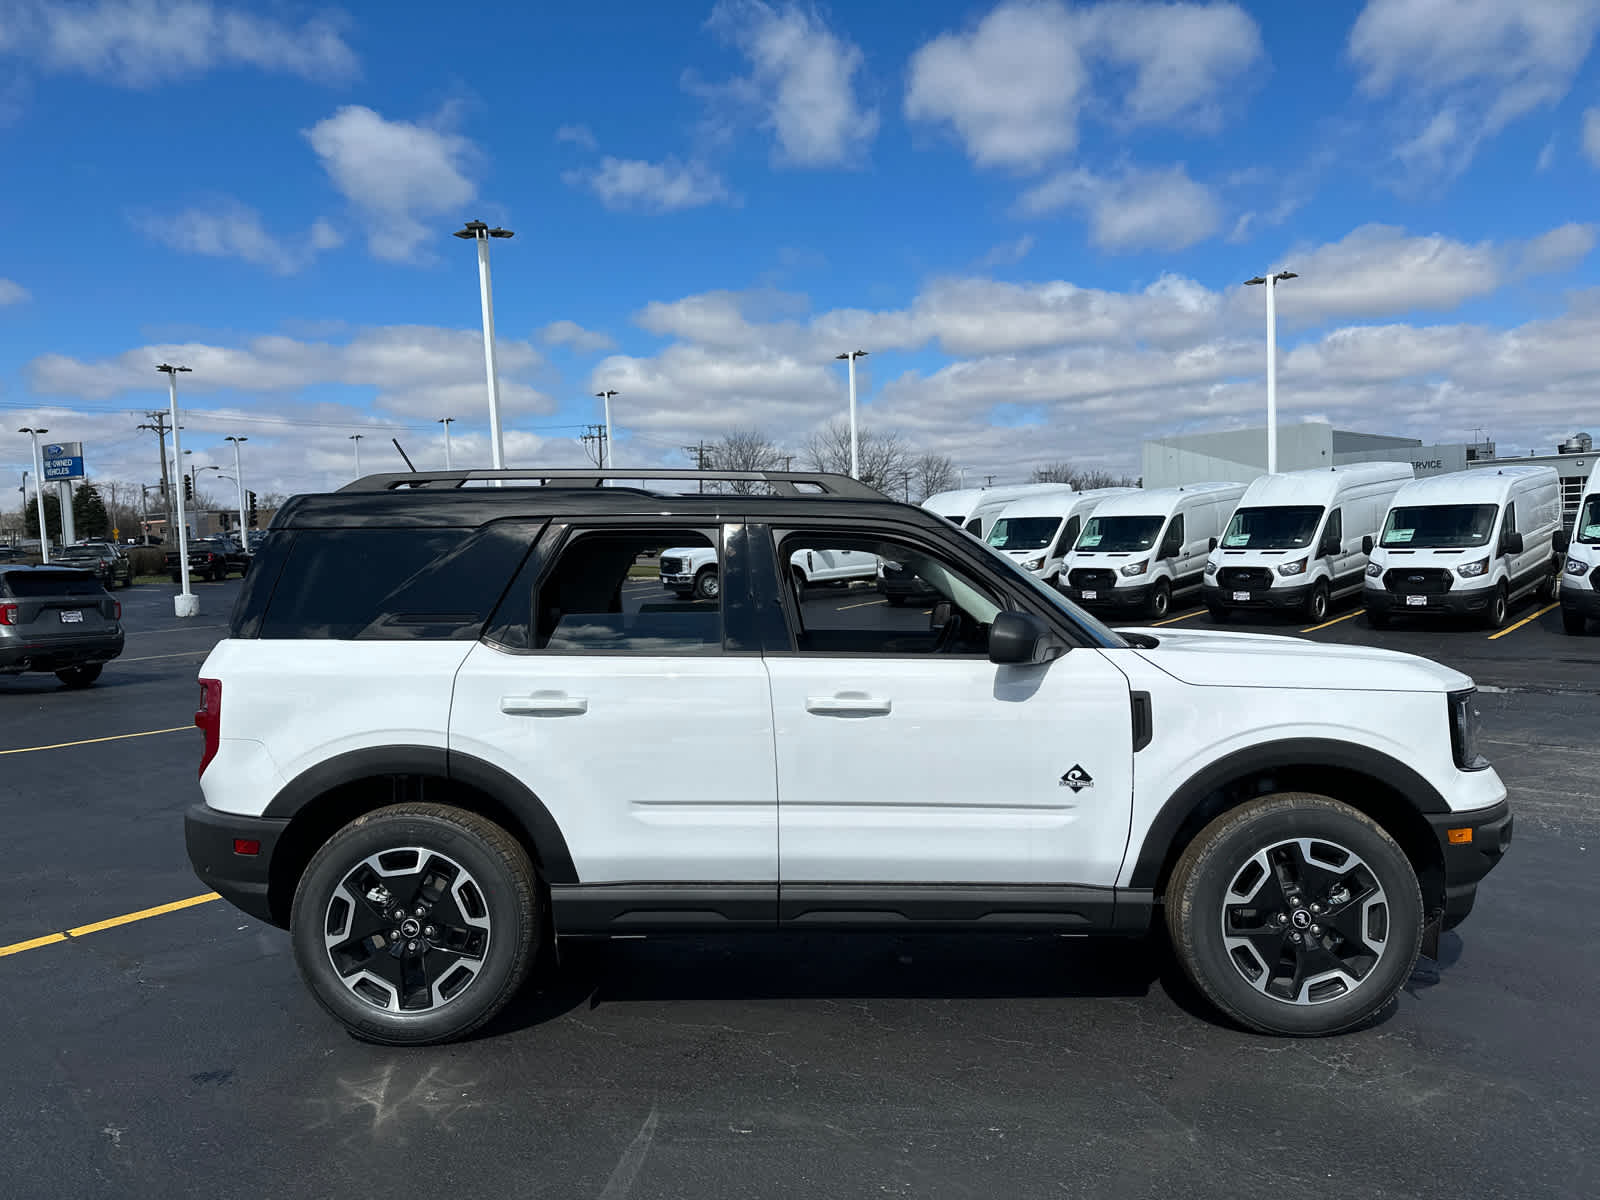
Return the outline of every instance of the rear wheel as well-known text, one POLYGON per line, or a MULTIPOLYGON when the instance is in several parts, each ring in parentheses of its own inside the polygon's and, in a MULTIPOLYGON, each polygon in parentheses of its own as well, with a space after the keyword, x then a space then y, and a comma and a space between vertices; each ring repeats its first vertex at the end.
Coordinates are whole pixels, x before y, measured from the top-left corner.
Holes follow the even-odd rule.
POLYGON ((1324 581, 1320 581, 1313 585, 1306 603, 1305 616, 1313 624, 1318 624, 1327 620, 1330 602, 1330 595, 1328 584, 1324 581))
POLYGON ((94 683, 100 676, 103 670, 103 664, 94 664, 58 670, 55 674, 59 681, 67 687, 73 689, 88 687, 94 683))
POLYGON ((702 569, 696 576, 694 584, 694 597, 698 600, 714 600, 720 595, 720 579, 718 570, 712 566, 702 569))
POLYGON ((1580 636, 1586 632, 1587 621, 1583 614, 1570 609, 1562 609, 1562 622, 1565 633, 1569 635, 1580 636))
POLYGON ((1165 579, 1157 581, 1152 590, 1149 605, 1150 618, 1159 620, 1167 615, 1170 609, 1171 599, 1170 585, 1165 579))
POLYGON ((503 828, 476 814, 441 804, 395 804, 366 814, 338 831, 313 857, 295 890, 290 931, 298 967, 316 999, 356 1037, 383 1044, 418 1045, 458 1039, 489 1020, 510 1000, 529 973, 540 934, 537 874, 524 848, 503 828))
POLYGON ((1299 1036, 1329 1035, 1362 1023, 1388 1005, 1408 979, 1420 949, 1424 912, 1416 874, 1405 854, 1385 830, 1359 811, 1326 796, 1285 792, 1253 801, 1215 818, 1186 849, 1173 872, 1165 897, 1165 919, 1179 961, 1201 992, 1222 1012, 1244 1025, 1263 1032, 1299 1036))

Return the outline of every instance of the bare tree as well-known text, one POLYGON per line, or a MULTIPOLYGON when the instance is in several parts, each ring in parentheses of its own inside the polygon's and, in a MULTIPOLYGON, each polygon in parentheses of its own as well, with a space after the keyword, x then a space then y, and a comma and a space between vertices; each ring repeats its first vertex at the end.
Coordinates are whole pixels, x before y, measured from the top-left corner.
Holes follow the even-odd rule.
MULTIPOLYGON (((761 471, 786 469, 790 456, 785 454, 765 433, 754 429, 731 431, 709 447, 707 456, 709 469, 733 471, 761 471)), ((737 494, 749 494, 766 491, 765 485, 752 481, 731 481, 726 484, 727 489, 737 494)))
POLYGON ((953 461, 946 455, 927 453, 919 457, 914 463, 912 473, 912 485, 919 502, 935 494, 953 489, 957 484, 958 473, 953 461))
POLYGON ((1111 487, 1134 486, 1135 481, 1131 478, 1100 469, 1080 468, 1067 461, 1060 461, 1033 468, 1031 481, 1037 483, 1065 483, 1080 491, 1111 487))
MULTIPOLYGON (((859 480, 890 496, 909 496, 914 470, 914 458, 899 433, 858 428, 859 480)), ((806 445, 806 457, 814 470, 848 474, 850 467, 850 438, 848 422, 841 419, 833 422, 821 432, 811 436, 806 445)))

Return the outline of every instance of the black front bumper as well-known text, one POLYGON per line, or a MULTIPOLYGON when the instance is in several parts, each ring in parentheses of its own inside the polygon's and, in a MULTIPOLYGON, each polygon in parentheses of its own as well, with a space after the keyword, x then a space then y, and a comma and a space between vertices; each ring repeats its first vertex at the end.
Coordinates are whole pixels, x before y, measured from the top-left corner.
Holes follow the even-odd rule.
POLYGON ((1407 594, 1391 592, 1386 589, 1364 588, 1361 595, 1367 611, 1398 615, 1438 615, 1443 614, 1459 616, 1483 614, 1488 608, 1495 594, 1493 587, 1437 593, 1422 593, 1424 604, 1412 605, 1407 603, 1407 594))
POLYGON ((1291 587, 1275 587, 1249 590, 1247 599, 1237 598, 1245 589, 1229 589, 1207 582, 1202 588, 1203 597, 1208 607, 1231 609, 1245 609, 1298 610, 1306 608, 1312 585, 1303 585, 1291 587))
POLYGON ((185 839, 188 855, 198 877, 223 898, 250 915, 272 924, 282 924, 273 917, 269 895, 271 857, 288 824, 287 820, 248 817, 212 809, 202 803, 191 806, 185 813, 185 839), (235 839, 259 842, 259 852, 253 856, 235 853, 235 839))
POLYGON ((119 657, 124 648, 124 635, 119 627, 115 633, 100 633, 88 636, 9 638, 0 639, 0 673, 14 673, 25 671, 52 672, 75 667, 105 663, 119 657))
POLYGON ((1592 619, 1600 619, 1600 592, 1592 589, 1578 590, 1567 586, 1563 583, 1559 596, 1559 601, 1564 612, 1573 613, 1592 619))
POLYGON ((1426 815, 1442 851, 1444 867, 1444 897, 1438 928, 1447 930, 1459 925, 1473 908, 1478 884, 1500 861, 1512 841, 1513 819, 1508 800, 1489 808, 1462 812, 1426 815), (1457 838, 1471 837, 1467 840, 1451 841, 1451 831, 1455 831, 1457 838))
POLYGON ((1153 585, 1147 584, 1132 586, 1091 589, 1096 595, 1090 599, 1084 599, 1084 589, 1058 583, 1059 590, 1072 601, 1088 609, 1109 608, 1148 608, 1153 585))

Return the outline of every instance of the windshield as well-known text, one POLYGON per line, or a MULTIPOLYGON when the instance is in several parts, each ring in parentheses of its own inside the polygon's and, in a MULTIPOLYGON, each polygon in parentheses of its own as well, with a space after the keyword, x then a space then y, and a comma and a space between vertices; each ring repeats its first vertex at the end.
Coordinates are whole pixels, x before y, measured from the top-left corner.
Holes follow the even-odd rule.
POLYGON ((1576 525, 1576 541, 1585 544, 1600 544, 1600 494, 1589 496, 1580 511, 1576 525))
POLYGON ((1057 516, 1003 518, 996 523, 989 535, 988 542, 995 549, 1008 551, 1026 551, 1042 549, 1051 544, 1061 523, 1061 518, 1057 516))
POLYGON ((1243 508, 1236 511, 1221 541, 1221 547, 1225 549, 1288 549, 1305 547, 1310 544, 1324 511, 1321 506, 1279 506, 1275 507, 1243 508))
POLYGON ((1165 521, 1161 516, 1094 516, 1086 525, 1074 548, 1080 551, 1132 552, 1151 549, 1165 521))
POLYGON ((1389 513, 1379 545, 1388 548, 1451 548, 1484 545, 1489 541, 1499 509, 1496 505, 1472 505, 1461 504, 1396 508, 1389 513))
POLYGON ((73 545, 57 552, 57 557, 63 559, 97 557, 111 553, 107 546, 102 545, 88 544, 86 545, 73 545))
POLYGON ((1030 572, 1022 569, 1016 561, 984 542, 983 547, 1004 574, 1013 581, 1018 581, 1055 608, 1065 612, 1071 620, 1105 648, 1127 648, 1130 644, 1120 635, 1083 609, 1072 603, 1052 585, 1046 583, 1030 572))

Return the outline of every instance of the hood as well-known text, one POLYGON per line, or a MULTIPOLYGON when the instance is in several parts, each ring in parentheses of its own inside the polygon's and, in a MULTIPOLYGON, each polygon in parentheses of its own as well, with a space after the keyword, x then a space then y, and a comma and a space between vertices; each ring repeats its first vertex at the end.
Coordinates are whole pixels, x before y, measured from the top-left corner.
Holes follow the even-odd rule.
POLYGON ((1164 672, 1188 684, 1199 686, 1256 687, 1363 691, 1452 692, 1474 686, 1469 676, 1422 657, 1373 647, 1330 645, 1288 636, 1225 632, 1172 632, 1168 627, 1132 630, 1159 640, 1158 647, 1133 651, 1164 672))

